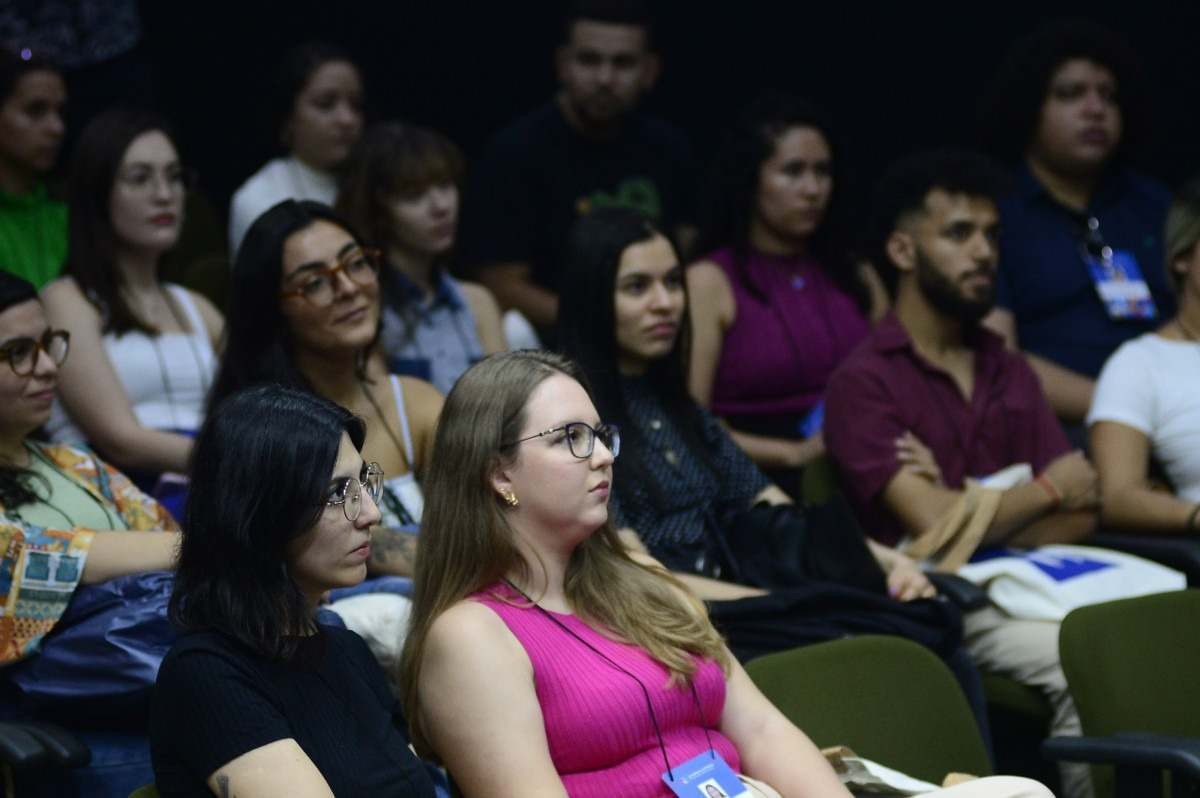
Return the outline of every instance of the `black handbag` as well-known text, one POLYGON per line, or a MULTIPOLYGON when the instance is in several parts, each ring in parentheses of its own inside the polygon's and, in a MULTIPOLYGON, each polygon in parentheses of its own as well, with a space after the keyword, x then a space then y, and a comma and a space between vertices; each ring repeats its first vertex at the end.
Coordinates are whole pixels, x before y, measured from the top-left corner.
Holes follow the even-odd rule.
POLYGON ((865 535, 844 499, 838 495, 825 504, 812 506, 759 503, 749 508, 727 512, 718 522, 708 524, 708 542, 723 579, 772 591, 786 589, 814 582, 831 583, 857 588, 871 593, 887 595, 886 576, 867 547, 865 535))

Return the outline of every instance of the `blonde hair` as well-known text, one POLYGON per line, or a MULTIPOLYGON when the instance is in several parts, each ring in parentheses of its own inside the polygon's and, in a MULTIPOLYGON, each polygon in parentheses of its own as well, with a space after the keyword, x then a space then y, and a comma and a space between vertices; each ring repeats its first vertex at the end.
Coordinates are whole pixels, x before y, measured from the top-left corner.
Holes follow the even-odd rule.
MULTIPOLYGON (((587 387, 579 367, 564 357, 540 351, 520 351, 491 356, 467 370, 450 392, 439 419, 429 471, 424 483, 425 503, 414 581, 412 614, 400 666, 400 681, 414 744, 421 753, 430 750, 422 726, 418 687, 426 638, 434 621, 450 607, 512 573, 524 582, 532 566, 519 553, 505 509, 489 480, 497 464, 516 458, 518 451, 501 445, 518 437, 525 423, 525 407, 535 387, 553 374, 565 374, 587 387)), ((575 549, 566 572, 564 589, 573 610, 588 623, 642 648, 671 672, 672 682, 687 681, 696 669, 695 656, 714 659, 728 672, 729 662, 722 640, 708 620, 704 605, 663 569, 640 563, 631 558, 608 522, 575 549)))
POLYGON ((1183 279, 1174 268, 1176 260, 1189 254, 1200 240, 1200 178, 1195 178, 1177 192, 1167 213, 1164 236, 1164 252, 1169 285, 1174 289, 1176 294, 1181 297, 1183 293, 1183 279))

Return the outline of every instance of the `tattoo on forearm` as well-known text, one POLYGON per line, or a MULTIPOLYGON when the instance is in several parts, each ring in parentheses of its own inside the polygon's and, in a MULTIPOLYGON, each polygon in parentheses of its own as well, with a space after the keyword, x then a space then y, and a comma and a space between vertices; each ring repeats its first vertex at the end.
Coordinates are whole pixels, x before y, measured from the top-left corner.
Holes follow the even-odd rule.
POLYGON ((401 575, 410 575, 413 571, 417 547, 417 536, 409 533, 385 527, 377 527, 374 531, 371 542, 370 564, 374 570, 401 575))
POLYGON ((229 777, 223 774, 217 776, 218 793, 221 798, 231 798, 232 794, 230 790, 229 777))

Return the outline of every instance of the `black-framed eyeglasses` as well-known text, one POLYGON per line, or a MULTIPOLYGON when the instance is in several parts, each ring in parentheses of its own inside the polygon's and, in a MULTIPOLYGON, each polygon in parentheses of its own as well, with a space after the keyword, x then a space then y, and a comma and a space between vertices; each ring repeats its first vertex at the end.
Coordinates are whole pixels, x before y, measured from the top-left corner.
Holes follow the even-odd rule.
POLYGON ((595 428, 584 422, 572 422, 567 424, 537 433, 504 445, 505 447, 514 446, 527 441, 554 433, 562 432, 572 455, 580 459, 586 459, 592 456, 597 437, 615 458, 620 452, 620 435, 618 426, 614 424, 602 424, 595 428))
POLYGON ((298 287, 280 293, 281 300, 298 296, 318 308, 328 307, 334 301, 336 293, 335 288, 338 274, 343 273, 354 283, 360 286, 368 286, 376 283, 380 269, 380 251, 372 249, 355 248, 342 257, 335 266, 315 268, 306 271, 298 287))
POLYGON ((39 354, 44 352, 56 366, 62 365, 69 351, 70 333, 64 330, 47 329, 39 339, 28 337, 20 337, 9 339, 0 345, 0 360, 6 361, 15 374, 23 377, 32 375, 36 369, 39 354))
POLYGON ((354 522, 362 511, 362 494, 364 489, 377 505, 382 497, 384 472, 377 462, 364 463, 360 478, 346 477, 338 481, 331 495, 325 502, 327 506, 341 505, 347 520, 354 522))

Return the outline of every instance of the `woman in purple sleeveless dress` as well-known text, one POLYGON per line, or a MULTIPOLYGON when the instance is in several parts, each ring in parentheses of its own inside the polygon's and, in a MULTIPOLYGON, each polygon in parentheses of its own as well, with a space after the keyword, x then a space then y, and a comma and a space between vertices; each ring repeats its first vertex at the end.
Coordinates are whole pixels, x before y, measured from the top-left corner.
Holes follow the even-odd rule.
POLYGON ((820 428, 821 403, 827 379, 843 358, 859 344, 887 303, 885 290, 872 269, 842 261, 828 216, 834 191, 832 138, 827 120, 820 111, 785 95, 763 94, 745 110, 716 163, 699 252, 707 253, 687 270, 694 335, 689 380, 692 395, 728 424, 737 442, 776 483, 794 494, 799 468, 824 454, 820 428))

